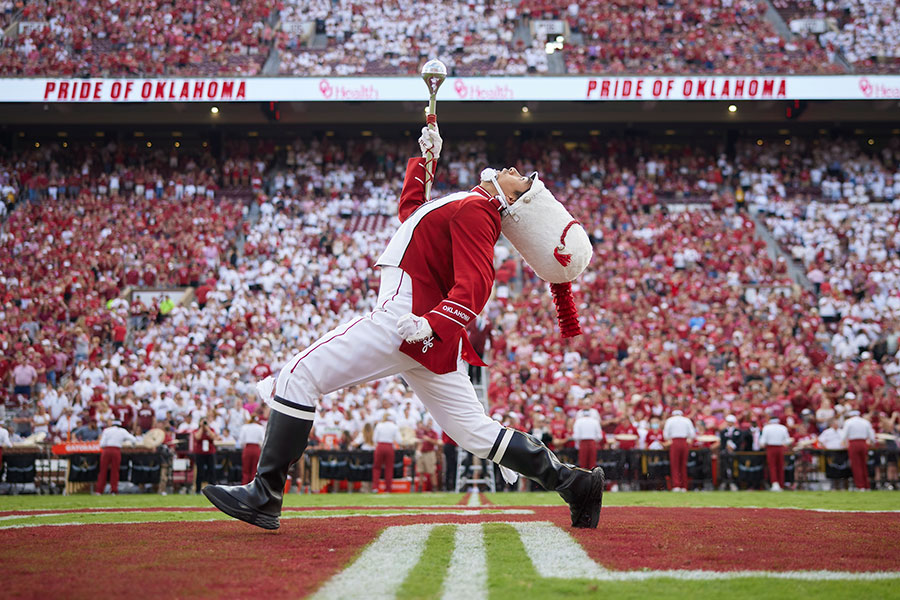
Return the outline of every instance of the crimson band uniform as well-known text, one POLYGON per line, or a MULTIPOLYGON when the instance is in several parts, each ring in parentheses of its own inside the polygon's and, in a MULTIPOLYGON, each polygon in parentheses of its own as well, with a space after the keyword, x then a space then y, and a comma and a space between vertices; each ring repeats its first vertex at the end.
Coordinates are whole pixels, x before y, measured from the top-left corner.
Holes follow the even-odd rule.
POLYGON ((774 420, 763 427, 759 440, 759 445, 766 448, 770 484, 785 487, 785 448, 792 442, 788 428, 774 420))
POLYGON ((858 489, 869 489, 867 460, 868 454, 868 443, 874 443, 875 439, 874 431, 870 422, 860 416, 858 411, 851 411, 850 417, 844 424, 842 431, 842 438, 847 442, 848 454, 854 481, 854 486, 858 489))
POLYGON ((377 424, 373 431, 373 440, 375 447, 373 461, 372 480, 373 490, 377 490, 378 483, 381 477, 382 468, 384 471, 384 476, 387 492, 391 492, 392 488, 395 457, 394 444, 399 444, 401 440, 399 430, 396 424, 390 421, 382 421, 377 424))
POLYGON ((377 263, 382 269, 377 309, 331 331, 289 361, 278 376, 274 397, 266 399, 271 409, 295 418, 314 420, 317 398, 334 391, 399 373, 425 405, 438 424, 456 443, 480 457, 499 462, 513 433, 486 415, 468 376, 466 363, 484 366, 465 334, 465 327, 479 314, 488 300, 494 280, 493 255, 501 228, 500 205, 480 186, 425 203, 423 158, 410 158, 398 208, 401 225, 377 263), (399 317, 411 312, 428 320, 434 334, 420 342, 407 343, 396 330, 399 317))
POLYGON ((265 434, 265 429, 260 423, 246 423, 241 429, 239 436, 239 443, 242 448, 242 484, 247 484, 255 477, 260 455, 260 450, 265 434))
POLYGON ((110 477, 111 493, 118 493, 119 474, 121 463, 121 448, 124 442, 128 441, 133 443, 138 442, 136 438, 120 426, 114 425, 104 429, 100 439, 101 454, 98 478, 95 490, 99 493, 103 493, 107 480, 107 470, 111 471, 110 477))
POLYGON ((589 411, 579 411, 578 415, 573 426, 573 432, 572 436, 578 445, 578 466, 588 469, 592 469, 596 465, 597 457, 598 443, 604 440, 604 435, 599 422, 589 411))
POLYGON ((672 442, 669 449, 670 459, 670 471, 673 488, 686 489, 688 484, 687 461, 689 450, 687 440, 696 437, 696 432, 691 421, 682 415, 681 411, 676 410, 670 418, 666 420, 663 431, 663 437, 672 442))
MULTIPOLYGON (((537 274, 550 284, 562 336, 571 337, 580 332, 571 283, 586 267, 592 254, 590 238, 533 172, 528 189, 511 205, 500 188, 497 170, 484 169, 480 181, 489 181, 499 194, 494 199, 482 186, 426 202, 424 159, 409 160, 398 212, 401 224, 377 263, 383 271, 376 309, 331 331, 285 365, 274 383, 266 379, 256 387, 271 409, 256 478, 245 486, 208 486, 203 493, 219 509, 233 517, 266 529, 279 528, 287 470, 305 451, 320 395, 396 374, 401 375, 443 431, 472 454, 499 464, 504 479, 511 484, 519 473, 560 494, 568 505, 573 528, 597 528, 606 476, 600 467, 590 471, 560 462, 541 441, 528 434, 504 427, 486 415, 467 374, 466 362, 483 366, 464 330, 482 310, 492 289, 494 247, 501 232, 501 211, 504 234, 537 274)), ((425 127, 419 142, 424 154, 439 154, 440 139, 435 128, 425 127)))

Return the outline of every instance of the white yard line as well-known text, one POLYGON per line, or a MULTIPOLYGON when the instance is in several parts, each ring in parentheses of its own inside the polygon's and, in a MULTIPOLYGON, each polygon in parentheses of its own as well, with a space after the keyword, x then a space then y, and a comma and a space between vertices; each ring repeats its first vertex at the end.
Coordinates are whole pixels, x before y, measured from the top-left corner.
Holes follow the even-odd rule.
POLYGON ((765 571, 761 570, 727 571, 680 570, 616 571, 608 570, 595 563, 578 543, 566 532, 549 522, 515 522, 511 524, 518 532, 528 554, 538 573, 543 577, 559 577, 589 579, 608 581, 640 581, 649 579, 668 578, 682 580, 720 580, 753 577, 815 581, 830 580, 864 581, 894 579, 900 579, 900 572, 849 572, 820 570, 816 571, 765 571))
POLYGON ((484 532, 482 524, 465 524, 457 526, 454 541, 454 549, 443 585, 442 600, 487 600, 487 576, 486 555, 484 543, 484 532))
POLYGON ((598 579, 608 572, 589 557, 584 549, 566 532, 549 522, 528 522, 526 523, 511 523, 518 533, 527 553, 539 575, 544 578, 555 577, 598 579))
MULTIPOLYGON (((427 511, 397 511, 393 512, 344 514, 339 516, 349 518, 383 518, 407 516, 455 516, 526 515, 534 514, 534 511, 526 509, 497 509, 465 510, 459 508, 455 510, 427 511)), ((210 513, 217 517, 206 519, 192 519, 184 521, 169 519, 165 520, 111 521, 88 523, 77 521, 70 521, 55 523, 29 523, 6 525, 0 525, 0 530, 11 529, 50 526, 85 525, 149 524, 156 523, 187 523, 226 520, 226 515, 219 513, 210 513)), ((168 514, 164 511, 129 511, 129 513, 120 513, 119 511, 105 512, 100 511, 91 513, 70 513, 10 516, 3 519, 37 519, 54 516, 87 516, 107 514, 133 514, 141 512, 145 514, 153 513, 168 514)), ((329 519, 334 518, 335 514, 304 514, 305 510, 281 514, 281 520, 292 519, 329 519)))
POLYGON ((477 491, 470 493, 467 503, 467 507, 477 507, 481 506, 481 502, 480 495, 479 491, 475 490, 477 491))
POLYGON ((406 578, 411 569, 417 564, 424 550, 427 539, 434 525, 430 524, 388 527, 349 567, 329 580, 312 598, 326 600, 346 599, 351 600, 362 598, 374 600, 388 600, 394 598, 397 590, 406 578))

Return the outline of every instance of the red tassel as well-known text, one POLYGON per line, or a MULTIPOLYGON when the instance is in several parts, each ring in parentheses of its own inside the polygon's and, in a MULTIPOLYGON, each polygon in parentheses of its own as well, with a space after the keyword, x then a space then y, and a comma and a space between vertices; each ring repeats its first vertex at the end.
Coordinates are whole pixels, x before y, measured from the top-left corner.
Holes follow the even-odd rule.
POLYGON ((562 254, 559 248, 554 248, 554 256, 559 263, 563 266, 568 266, 572 259, 572 256, 569 254, 562 254))
POLYGON ((552 296, 556 307, 561 334, 563 338, 569 338, 583 334, 579 324, 577 311, 571 289, 571 282, 566 283, 558 283, 550 285, 552 296))
POLYGON ((426 117, 426 122, 429 126, 431 124, 436 124, 436 114, 428 114, 426 117))
POLYGON ((565 249, 565 238, 570 228, 574 225, 578 224, 578 220, 572 220, 565 227, 560 237, 560 245, 554 249, 554 256, 561 265, 565 267, 569 265, 572 259, 571 254, 562 254, 561 251, 565 249))

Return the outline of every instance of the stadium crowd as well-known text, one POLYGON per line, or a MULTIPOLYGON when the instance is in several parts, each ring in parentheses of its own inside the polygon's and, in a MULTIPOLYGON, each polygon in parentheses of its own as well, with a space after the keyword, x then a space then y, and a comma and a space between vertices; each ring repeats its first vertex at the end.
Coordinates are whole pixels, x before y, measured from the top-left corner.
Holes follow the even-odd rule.
POLYGON ((538 41, 531 45, 512 41, 516 20, 516 8, 513 2, 488 3, 482 2, 459 3, 445 0, 424 5, 407 0, 387 5, 378 1, 354 2, 343 0, 335 2, 321 0, 316 2, 288 2, 281 12, 281 20, 314 19, 323 24, 328 44, 323 50, 301 47, 296 36, 284 33, 279 40, 281 72, 287 74, 331 75, 372 74, 384 75, 417 74, 425 60, 436 57, 444 61, 452 75, 511 75, 548 72, 548 66, 543 44, 538 41))
POLYGON ((314 76, 415 74, 426 59, 440 57, 455 76, 549 73, 550 66, 544 40, 527 29, 533 20, 543 18, 565 20, 574 36, 564 42, 565 70, 569 73, 788 73, 821 74, 845 72, 832 58, 838 51, 860 71, 896 72, 898 34, 895 3, 874 0, 833 0, 816 10, 838 15, 840 27, 816 37, 782 38, 765 16, 768 5, 750 0, 707 2, 700 0, 617 0, 613 2, 526 0, 415 3, 408 0, 387 4, 377 0, 289 1, 273 6, 255 0, 239 5, 223 0, 199 4, 184 0, 160 3, 143 0, 122 0, 110 6, 73 0, 17 2, 0 2, 0 25, 8 25, 15 13, 18 25, 14 34, 0 38, 0 76, 172 76, 259 75, 272 50, 278 51, 279 73, 314 76))
POLYGON ((274 29, 269 23, 272 5, 256 0, 237 4, 224 0, 198 3, 187 0, 176 0, 163 4, 146 0, 121 0, 113 4, 107 4, 69 0, 37 0, 26 3, 21 15, 18 35, 0 38, 0 76, 95 76, 160 75, 211 76, 225 74, 250 76, 259 74, 274 39, 274 29))
POLYGON ((859 139, 844 138, 807 140, 802 138, 788 139, 786 143, 770 143, 748 140, 737 145, 735 164, 740 174, 739 186, 749 200, 763 204, 771 198, 785 198, 821 199, 827 202, 844 202, 852 204, 865 204, 871 202, 890 202, 900 197, 900 139, 895 136, 886 139, 879 151, 873 151, 874 140, 861 144, 859 139))
MULTIPOLYGON (((272 147, 229 146, 226 153, 238 158, 217 170, 211 154, 169 154, 139 146, 82 147, 67 153, 47 146, 5 160, 7 178, 22 190, 0 233, 2 386, 9 421, 19 439, 41 430, 55 439, 82 437, 116 419, 139 432, 158 425, 172 436, 197 429, 204 418, 223 439, 236 438, 251 415, 267 416, 254 394, 255 382, 277 371, 294 354, 326 331, 373 306, 379 280, 372 264, 394 230, 395 200, 411 140, 364 139, 345 142, 328 137, 272 147), (122 292, 130 287, 194 288, 181 302, 160 294, 145 304, 122 292), (260 188, 248 204, 226 193, 233 184, 260 188)), ((643 448, 659 441, 654 428, 677 409, 709 431, 723 429, 731 417, 755 436, 770 416, 780 416, 796 442, 816 436, 853 409, 863 410, 879 431, 894 431, 900 419, 897 394, 873 356, 845 351, 838 341, 858 315, 868 331, 896 329, 894 270, 872 266, 896 261, 896 240, 877 234, 892 214, 867 205, 840 208, 844 225, 830 226, 831 204, 785 205, 772 187, 770 205, 782 210, 768 225, 785 244, 820 244, 810 255, 825 275, 820 289, 853 303, 837 320, 822 311, 821 299, 790 282, 785 261, 769 257, 748 215, 734 208, 733 183, 739 187, 745 163, 729 161, 719 150, 597 139, 574 146, 550 139, 510 140, 506 147, 491 147, 481 137, 445 148, 436 185, 439 190, 469 188, 483 164, 515 162, 523 172, 536 169, 586 227, 595 242, 595 260, 575 288, 585 335, 565 344, 559 337, 548 290, 508 247, 497 247, 498 287, 478 326, 491 367, 487 384, 493 418, 545 436, 558 448, 572 446, 580 410, 596 411, 608 446, 620 445, 614 434, 634 432, 643 448), (844 284, 868 273, 862 293, 844 284), (707 209, 680 210, 684 204, 706 201, 707 209), (830 227, 842 235, 822 236, 814 230, 830 227)), ((434 437, 421 405, 397 378, 327 396, 320 402, 314 443, 366 448, 368 430, 386 414, 408 431, 407 442, 434 437)), ((896 335, 880 356, 888 373, 898 356, 896 335)))
POLYGON ((900 26, 898 22, 900 6, 889 0, 816 0, 812 2, 793 0, 774 0, 773 4, 795 32, 813 41, 817 35, 819 42, 829 55, 838 52, 851 64, 855 72, 895 74, 900 66, 900 26))
POLYGON ((573 32, 582 34, 583 44, 567 46, 566 65, 568 73, 735 73, 800 73, 819 74, 844 72, 839 65, 833 64, 814 40, 784 40, 765 18, 767 4, 746 0, 731 0, 723 2, 706 2, 699 0, 658 1, 652 0, 603 2, 596 0, 580 0, 572 2, 548 2, 544 0, 525 0, 522 4, 535 17, 546 16, 565 19, 573 32))

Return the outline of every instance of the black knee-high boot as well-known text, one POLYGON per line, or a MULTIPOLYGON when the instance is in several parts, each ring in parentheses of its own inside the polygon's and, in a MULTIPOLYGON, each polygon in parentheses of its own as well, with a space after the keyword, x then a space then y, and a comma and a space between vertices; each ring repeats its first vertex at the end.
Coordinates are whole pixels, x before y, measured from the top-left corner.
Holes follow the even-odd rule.
POLYGON ((499 464, 541 484, 545 489, 558 492, 563 499, 569 504, 572 526, 580 528, 597 528, 602 504, 602 496, 605 485, 605 476, 602 468, 596 467, 590 471, 573 465, 560 462, 556 455, 534 436, 519 431, 509 430, 513 433, 499 464))
POLYGON ((225 486, 213 485, 205 487, 202 491, 215 507, 228 515, 265 529, 276 529, 280 526, 279 517, 281 513, 284 489, 289 469, 293 463, 300 459, 306 447, 313 421, 296 418, 271 410, 261 451, 256 475, 253 481, 243 486, 225 486))

